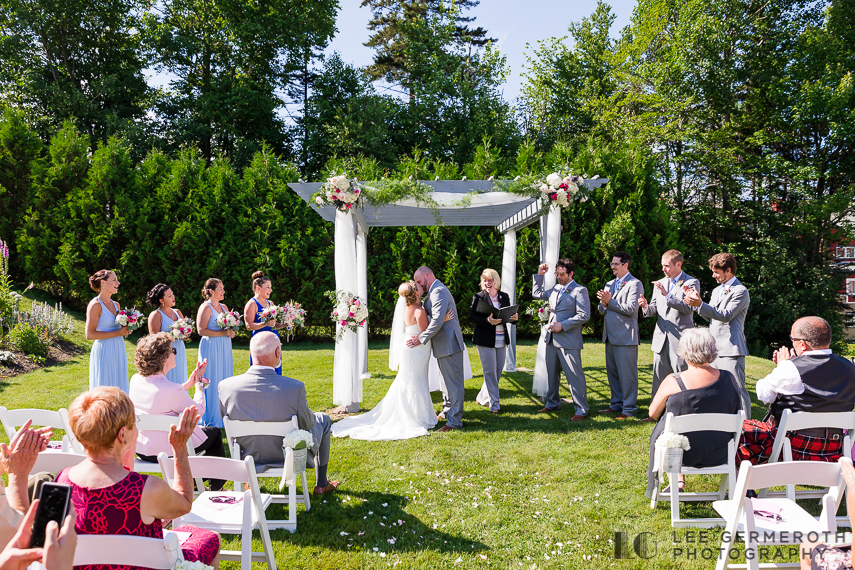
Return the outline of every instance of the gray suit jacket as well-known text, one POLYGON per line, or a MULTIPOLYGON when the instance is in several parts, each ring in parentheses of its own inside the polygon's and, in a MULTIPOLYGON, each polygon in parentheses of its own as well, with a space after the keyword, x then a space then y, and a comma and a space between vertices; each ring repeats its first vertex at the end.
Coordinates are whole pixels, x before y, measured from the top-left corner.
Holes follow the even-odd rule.
POLYGON ((560 322, 563 331, 551 333, 551 341, 554 346, 566 349, 579 350, 583 349, 582 327, 590 318, 590 303, 587 289, 572 280, 567 291, 562 295, 563 286, 556 284, 552 289, 544 290, 544 275, 533 275, 533 283, 532 294, 535 299, 548 300, 552 315, 549 322, 560 322))
MULTIPOLYGON (((599 312, 605 315, 605 322, 602 341, 618 346, 631 346, 639 344, 638 316, 639 304, 639 298, 643 293, 643 286, 641 282, 630 274, 628 274, 621 288, 611 299, 607 307, 600 302, 597 307, 599 312)), ((604 289, 610 292, 615 279, 607 283, 604 289)))
MULTIPOLYGON (((691 287, 700 295, 700 288, 699 281, 683 272, 677 278, 677 287, 668 300, 659 292, 658 288, 654 287, 653 294, 646 309, 641 309, 644 317, 658 316, 652 342, 652 351, 657 353, 662 351, 667 340, 672 352, 676 353, 682 331, 694 327, 693 319, 694 309, 683 301, 683 292, 681 288, 684 285, 691 287)), ((665 277, 659 281, 667 292, 670 278, 665 277)))
POLYGON ((423 345, 432 340, 432 352, 435 357, 440 358, 465 350, 465 346, 460 326, 459 316, 454 299, 444 284, 437 280, 431 285, 422 307, 428 312, 429 323, 426 329, 419 335, 419 340, 423 345), (453 319, 444 323, 444 318, 450 308, 453 313, 453 319))
POLYGON ((744 333, 744 325, 750 302, 750 296, 746 287, 736 280, 732 286, 729 293, 724 293, 724 288, 721 284, 712 291, 710 304, 704 303, 697 309, 699 315, 710 321, 710 331, 716 341, 719 356, 733 357, 738 356, 745 356, 749 354, 744 333))
MULTIPOLYGON (((268 369, 255 370, 251 368, 246 373, 223 380, 218 387, 221 414, 235 420, 266 422, 282 422, 289 421, 293 415, 297 416, 299 428, 308 431, 315 425, 315 416, 308 405, 305 387, 302 382, 288 377, 283 377, 268 369)), ((282 465, 284 461, 282 445, 282 437, 270 436, 252 436, 238 438, 242 456, 252 455, 256 465, 282 465)), ((320 441, 314 441, 314 447, 308 450, 313 459, 320 445, 320 441)))

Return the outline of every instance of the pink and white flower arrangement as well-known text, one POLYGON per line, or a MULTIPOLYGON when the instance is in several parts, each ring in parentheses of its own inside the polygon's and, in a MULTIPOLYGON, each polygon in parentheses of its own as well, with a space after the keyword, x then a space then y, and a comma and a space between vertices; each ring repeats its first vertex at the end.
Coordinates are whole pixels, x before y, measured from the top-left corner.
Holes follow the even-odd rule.
POLYGON ((364 195, 364 189, 356 179, 349 179, 346 174, 342 174, 327 179, 327 181, 313 197, 316 204, 320 206, 331 204, 342 211, 346 211, 359 204, 364 195))
MULTIPOLYGON (((557 172, 553 172, 546 177, 546 181, 540 185, 540 191, 545 198, 555 203, 560 207, 568 207, 571 200, 575 198, 584 184, 584 178, 577 175, 569 175, 563 176, 557 172)), ((581 201, 587 201, 586 197, 582 196, 581 201)))
POLYGON ((337 330, 336 341, 340 341, 346 331, 356 332, 357 328, 365 325, 369 313, 368 312, 367 304, 365 300, 350 293, 345 291, 329 291, 325 293, 334 304, 334 307, 331 313, 331 319, 337 324, 337 330))
POLYGON ((285 325, 286 335, 287 341, 290 341, 291 336, 295 333, 295 329, 299 327, 301 328, 305 326, 305 321, 307 312, 302 308, 301 304, 293 301, 290 301, 282 306, 283 312, 283 317, 280 322, 285 325))
POLYGON ((194 329, 194 321, 187 317, 177 319, 170 327, 169 333, 174 340, 189 341, 194 329))
POLYGON ((124 308, 117 313, 115 319, 116 324, 121 327, 127 327, 129 331, 133 331, 139 328, 144 324, 145 316, 134 308, 124 308))
POLYGON ((258 313, 257 320, 259 322, 265 322, 273 320, 277 323, 281 323, 284 316, 284 308, 281 307, 274 304, 272 304, 258 313))
POLYGON ((551 312, 548 302, 541 300, 537 300, 532 302, 526 311, 526 315, 537 317, 540 322, 545 324, 549 319, 551 312))
POLYGON ((236 311, 225 311, 225 312, 218 314, 216 321, 221 330, 232 330, 237 331, 242 325, 241 321, 242 315, 236 311))

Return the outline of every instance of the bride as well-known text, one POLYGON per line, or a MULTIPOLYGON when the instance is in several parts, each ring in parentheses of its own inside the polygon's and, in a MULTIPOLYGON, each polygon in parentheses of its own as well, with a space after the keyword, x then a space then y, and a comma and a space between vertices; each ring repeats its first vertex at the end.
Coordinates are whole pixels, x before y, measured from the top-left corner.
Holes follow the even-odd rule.
POLYGON ((392 330, 400 365, 398 373, 383 400, 369 412, 340 420, 332 426, 332 435, 336 437, 349 437, 364 440, 388 440, 407 439, 429 434, 428 429, 435 427, 437 420, 430 394, 428 383, 428 367, 431 354, 431 342, 411 348, 405 346, 406 339, 418 334, 428 326, 428 316, 421 304, 422 289, 412 280, 400 285, 398 289, 399 299, 392 330), (406 310, 398 310, 406 303, 406 310))

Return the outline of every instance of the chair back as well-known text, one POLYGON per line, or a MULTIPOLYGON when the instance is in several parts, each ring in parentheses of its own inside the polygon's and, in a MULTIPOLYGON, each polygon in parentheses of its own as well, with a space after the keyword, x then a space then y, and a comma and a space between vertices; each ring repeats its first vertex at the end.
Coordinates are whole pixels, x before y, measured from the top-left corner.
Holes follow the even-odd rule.
POLYGON ((291 420, 284 422, 263 422, 240 420, 233 420, 226 416, 223 417, 228 447, 233 458, 240 458, 240 447, 236 438, 250 436, 274 436, 283 437, 287 436, 290 432, 299 428, 296 415, 292 415, 291 420))
MULTIPOLYGON (((169 433, 172 425, 179 425, 180 420, 180 416, 143 414, 138 414, 139 419, 137 423, 137 427, 140 432, 145 431, 157 431, 169 433)), ((187 444, 188 454, 192 456, 196 454, 192 444, 192 440, 188 439, 187 444)))
POLYGON ((88 565, 130 565, 158 570, 170 570, 175 567, 176 563, 184 560, 176 534, 167 531, 163 539, 126 535, 111 535, 79 534, 73 560, 73 566, 88 565))
POLYGON ((847 412, 794 412, 785 408, 778 425, 777 433, 769 459, 769 463, 777 462, 785 445, 786 433, 792 431, 817 428, 836 429, 845 429, 850 431, 843 439, 843 447, 844 455, 849 456, 851 445, 851 435, 855 429, 855 411, 847 412))
POLYGON ((745 491, 788 485, 810 485, 833 488, 841 488, 843 484, 842 472, 838 463, 811 461, 781 462, 756 466, 747 461, 743 461, 740 466, 738 486, 744 497, 745 491), (739 486, 744 483, 743 488, 739 486))
POLYGON ((71 453, 60 453, 47 451, 39 454, 32 470, 30 474, 45 472, 54 474, 58 473, 64 469, 72 467, 78 464, 87 458, 86 455, 71 453))
POLYGON ((43 409, 29 408, 10 410, 0 405, 0 422, 10 442, 16 436, 19 427, 31 419, 34 427, 49 427, 63 430, 66 434, 63 438, 63 445, 64 451, 68 448, 76 453, 84 453, 83 448, 72 434, 68 421, 67 410, 63 408, 57 411, 43 409))
POLYGON ((683 434, 700 431, 712 431, 733 433, 737 438, 741 433, 745 416, 745 412, 741 409, 738 413, 732 414, 722 414, 718 413, 702 414, 693 414, 674 416, 672 412, 667 413, 664 431, 672 431, 679 434, 683 434))
MULTIPOLYGON (((193 478, 211 478, 235 481, 235 484, 246 483, 255 486, 255 492, 259 492, 257 481, 254 461, 250 455, 243 460, 203 456, 188 457, 193 478)), ((164 478, 168 484, 172 485, 174 480, 174 459, 161 452, 158 456, 158 460, 164 478)))

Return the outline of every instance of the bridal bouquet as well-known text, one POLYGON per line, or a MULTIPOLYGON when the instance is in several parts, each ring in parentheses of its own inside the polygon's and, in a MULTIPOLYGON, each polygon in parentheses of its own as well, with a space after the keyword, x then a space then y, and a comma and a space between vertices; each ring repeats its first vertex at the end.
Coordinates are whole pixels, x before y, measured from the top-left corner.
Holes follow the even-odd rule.
POLYGON ((241 320, 242 316, 237 311, 225 312, 218 314, 216 321, 221 330, 232 330, 237 331, 241 326, 241 320))
POLYGON ((272 320, 277 323, 281 323, 284 316, 284 309, 276 305, 272 304, 265 308, 257 314, 257 322, 266 322, 272 320))
POLYGON ((549 319, 551 312, 550 306, 547 301, 539 300, 534 300, 526 310, 526 314, 530 316, 534 316, 538 318, 540 322, 545 324, 549 319))
POLYGON ((356 179, 350 180, 345 173, 340 175, 329 178, 325 184, 312 197, 316 203, 320 206, 331 204, 335 205, 339 210, 346 211, 359 203, 364 194, 364 189, 356 179))
POLYGON ((305 326, 306 311, 301 306, 301 304, 290 301, 283 305, 284 316, 281 322, 285 325, 287 340, 289 341, 296 328, 305 326))
MULTIPOLYGON (((580 191, 580 186, 584 186, 584 178, 577 175, 569 175, 563 176, 557 172, 553 172, 546 177, 546 181, 540 185, 540 191, 543 196, 561 207, 568 207, 570 202, 580 191)), ((588 200, 583 195, 582 201, 588 200)))
POLYGON ((189 341, 194 328, 194 321, 186 317, 177 319, 170 327, 169 333, 174 340, 189 341))
POLYGON ((356 332, 357 328, 364 325, 368 316, 367 304, 365 300, 348 292, 347 291, 327 291, 325 295, 335 304, 330 318, 339 326, 337 331, 336 342, 340 341, 345 331, 356 332))
POLYGON ((129 308, 124 308, 117 313, 115 319, 116 324, 121 327, 127 327, 131 332, 139 328, 143 325, 145 318, 143 314, 134 308, 128 309, 129 308))

